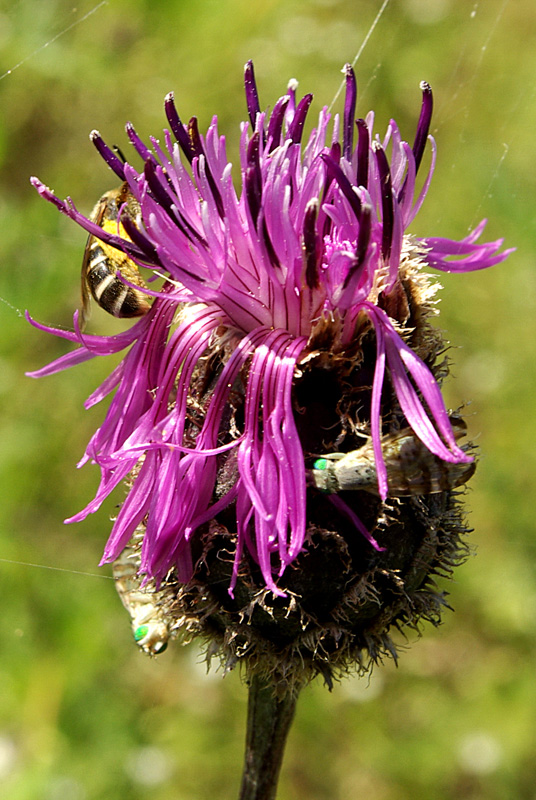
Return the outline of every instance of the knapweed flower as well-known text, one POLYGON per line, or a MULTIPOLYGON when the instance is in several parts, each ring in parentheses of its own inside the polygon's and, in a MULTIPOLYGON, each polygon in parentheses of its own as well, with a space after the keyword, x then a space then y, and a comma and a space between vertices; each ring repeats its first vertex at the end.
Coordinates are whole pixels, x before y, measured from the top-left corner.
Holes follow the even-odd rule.
POLYGON ((37 190, 91 234, 125 253, 135 264, 165 278, 148 312, 125 333, 107 337, 82 333, 75 313, 73 333, 33 324, 77 344, 78 348, 32 375, 45 376, 95 357, 129 349, 121 363, 87 401, 88 408, 115 390, 105 420, 92 438, 82 461, 98 464, 102 478, 95 498, 72 522, 96 510, 113 489, 127 480, 128 490, 105 550, 103 562, 114 561, 142 526, 141 573, 158 584, 177 581, 177 601, 169 613, 177 625, 193 621, 222 647, 227 664, 247 654, 254 669, 278 671, 279 680, 296 680, 295 672, 330 676, 335 667, 394 651, 386 631, 395 622, 415 625, 420 615, 436 621, 444 597, 433 588, 431 575, 447 572, 463 551, 458 537, 463 528, 455 487, 473 472, 471 448, 458 443, 464 423, 445 408, 439 384, 448 372, 442 336, 429 325, 435 289, 425 271, 465 272, 487 268, 505 259, 501 240, 478 245, 484 222, 463 239, 417 238, 406 233, 427 194, 435 162, 435 144, 429 133, 432 110, 431 87, 422 83, 422 109, 412 147, 392 120, 383 139, 374 133, 374 114, 355 119, 356 85, 352 67, 346 66, 346 96, 341 119, 324 108, 304 144, 311 94, 297 100, 295 81, 269 114, 261 110, 251 62, 244 73, 249 121, 242 123, 239 170, 229 162, 215 117, 203 136, 194 117, 186 126, 178 116, 171 93, 164 102, 170 129, 146 146, 129 124, 126 131, 144 168, 125 163, 93 132, 96 148, 139 205, 139 215, 118 214, 127 236, 104 230, 34 178, 37 190), (372 479, 362 488, 353 475, 363 471, 358 455, 340 464, 318 456, 359 452, 366 445, 372 479), (327 494, 318 475, 324 467, 345 479, 327 494), (432 152, 428 172, 418 184, 417 177, 427 142, 432 152), (430 472, 447 476, 447 483, 429 483, 430 472), (394 488, 400 471, 408 491, 394 488), (401 442, 411 444, 409 463, 401 442))

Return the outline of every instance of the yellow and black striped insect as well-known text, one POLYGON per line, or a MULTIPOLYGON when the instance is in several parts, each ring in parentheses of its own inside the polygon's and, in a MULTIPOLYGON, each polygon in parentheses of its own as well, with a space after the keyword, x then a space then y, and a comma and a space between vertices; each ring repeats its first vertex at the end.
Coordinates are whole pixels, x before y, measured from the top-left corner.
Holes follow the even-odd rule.
MULTIPOLYGON (((141 316, 151 308, 148 298, 143 289, 147 288, 135 264, 126 254, 91 235, 87 240, 81 269, 81 293, 82 297, 81 316, 81 328, 83 329, 89 316, 91 295, 98 305, 113 316, 127 318, 141 316), (118 271, 130 283, 140 287, 140 289, 128 286, 117 276, 118 271)), ((129 238, 121 223, 118 224, 119 213, 125 213, 134 220, 139 216, 139 205, 125 181, 119 188, 106 192, 95 206, 90 217, 92 221, 108 233, 119 234, 124 238, 129 238)))
POLYGON ((140 649, 152 657, 165 651, 172 633, 170 619, 167 612, 175 598, 176 584, 171 581, 164 581, 160 588, 156 589, 153 581, 149 581, 146 585, 142 586, 143 578, 138 572, 140 564, 141 545, 145 529, 141 526, 135 533, 127 546, 113 564, 112 568, 116 589, 124 607, 130 615, 133 636, 140 649))
MULTIPOLYGON (((407 428, 395 433, 383 436, 381 441, 388 482, 388 495, 394 497, 425 495, 450 490, 467 482, 476 469, 475 462, 450 463, 436 456, 416 437, 412 429, 407 428)), ((339 453, 328 454, 316 460, 310 473, 311 480, 315 487, 328 494, 358 490, 378 495, 377 469, 371 439, 363 447, 345 454, 339 453)), ((465 422, 456 419, 451 421, 456 439, 462 438, 466 431, 465 422)))

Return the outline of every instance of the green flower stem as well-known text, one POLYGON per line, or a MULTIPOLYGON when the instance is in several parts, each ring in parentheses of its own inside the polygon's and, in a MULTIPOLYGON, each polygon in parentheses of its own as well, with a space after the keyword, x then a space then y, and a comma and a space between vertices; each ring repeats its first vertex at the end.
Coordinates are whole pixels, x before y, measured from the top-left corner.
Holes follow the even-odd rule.
POLYGON ((249 682, 248 709, 244 770, 239 800, 274 800, 276 795, 278 779, 288 733, 294 716, 298 692, 290 692, 282 697, 274 696, 273 684, 254 675, 249 682))

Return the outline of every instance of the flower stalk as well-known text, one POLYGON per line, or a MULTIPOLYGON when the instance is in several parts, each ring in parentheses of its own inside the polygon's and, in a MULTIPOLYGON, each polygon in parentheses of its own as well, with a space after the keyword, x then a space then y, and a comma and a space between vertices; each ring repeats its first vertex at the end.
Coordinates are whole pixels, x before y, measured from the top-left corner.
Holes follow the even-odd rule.
POLYGON ((294 717, 298 695, 296 691, 287 691, 282 696, 276 695, 271 681, 254 674, 248 681, 248 703, 245 760, 239 800, 273 800, 276 796, 278 780, 288 733, 294 717))

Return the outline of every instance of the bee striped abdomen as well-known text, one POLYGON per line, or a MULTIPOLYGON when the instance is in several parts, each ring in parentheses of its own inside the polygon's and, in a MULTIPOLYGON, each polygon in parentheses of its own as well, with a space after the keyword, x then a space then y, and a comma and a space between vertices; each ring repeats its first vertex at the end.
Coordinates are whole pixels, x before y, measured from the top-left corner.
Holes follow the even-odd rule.
MULTIPOLYGON (((135 263, 125 253, 93 236, 89 236, 86 246, 82 266, 82 298, 81 321, 83 329, 89 315, 90 296, 92 296, 99 306, 113 316, 121 318, 131 318, 144 315, 151 307, 144 290, 146 286, 135 263), (126 281, 135 286, 127 285, 126 281)), ((129 238, 123 226, 117 220, 122 209, 134 222, 139 212, 139 205, 131 193, 126 183, 119 188, 103 195, 93 210, 91 219, 105 231, 112 234, 120 234, 125 240, 129 238)))
POLYGON ((126 256, 123 262, 117 256, 121 255, 118 250, 112 265, 110 255, 106 253, 104 244, 95 238, 89 247, 90 257, 86 278, 88 286, 95 301, 105 310, 113 316, 121 318, 129 318, 143 315, 149 310, 150 306, 145 295, 142 291, 126 285, 117 275, 118 270, 128 280, 132 281, 131 267, 126 256))

